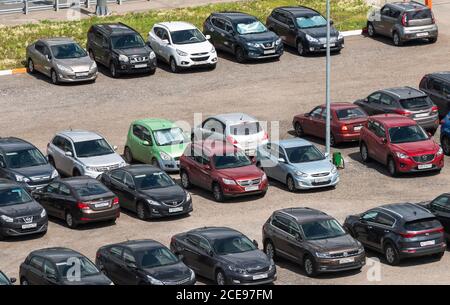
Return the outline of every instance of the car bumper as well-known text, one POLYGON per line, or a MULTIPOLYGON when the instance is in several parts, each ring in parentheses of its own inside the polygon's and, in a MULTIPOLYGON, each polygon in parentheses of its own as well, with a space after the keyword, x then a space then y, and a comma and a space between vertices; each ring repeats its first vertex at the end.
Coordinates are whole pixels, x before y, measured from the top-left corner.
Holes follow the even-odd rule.
POLYGON ((222 189, 224 196, 229 197, 234 197, 245 196, 250 195, 261 194, 266 192, 268 188, 268 180, 264 180, 259 184, 257 189, 251 190, 246 190, 245 187, 241 186, 237 184, 235 185, 222 185, 222 189))
POLYGON ((158 160, 159 167, 163 170, 167 172, 178 172, 180 169, 180 164, 179 159, 177 160, 171 160, 167 161, 163 160, 158 160))
POLYGON ((434 26, 414 27, 405 28, 402 34, 401 39, 404 41, 416 40, 421 39, 437 38, 438 36, 438 28, 435 24, 434 26))
POLYGON ((67 74, 59 71, 58 74, 58 80, 61 82, 71 83, 80 82, 86 82, 95 80, 97 78, 98 72, 96 69, 95 71, 89 72, 85 75, 75 74, 67 74))
POLYGON ((441 156, 436 157, 433 161, 425 163, 418 163, 411 159, 412 158, 404 159, 398 159, 397 157, 396 164, 397 170, 400 172, 420 172, 429 171, 440 170, 444 165, 444 159, 443 155, 439 155, 441 156), (427 168, 419 168, 425 165, 429 165, 428 166, 427 168))
POLYGON ((308 177, 304 178, 296 176, 294 177, 295 185, 297 189, 311 189, 318 188, 329 187, 337 185, 340 179, 339 175, 340 174, 336 172, 335 174, 331 174, 327 176, 318 178, 316 177, 308 177), (322 181, 320 181, 316 179, 321 179, 319 180, 325 179, 322 181))
MULTIPOLYGON (((307 42, 305 47, 307 51, 312 53, 317 52, 325 52, 326 50, 326 43, 316 42, 307 42)), ((333 51, 338 51, 344 48, 344 39, 343 39, 332 42, 331 42, 330 46, 330 50, 333 51)))
POLYGON ((417 123, 419 125, 427 131, 435 132, 438 128, 440 125, 440 121, 438 116, 437 114, 433 116, 432 117, 420 120, 415 120, 417 123))
POLYGON ((205 66, 212 66, 217 64, 218 60, 217 53, 210 53, 209 55, 201 56, 188 56, 178 57, 177 59, 177 63, 179 67, 184 68, 198 67, 205 66))
POLYGON ((403 258, 416 257, 432 255, 441 253, 446 251, 447 246, 445 242, 440 243, 440 244, 433 246, 417 248, 404 248, 400 249, 399 254, 400 257, 403 258))
POLYGON ((358 132, 356 133, 336 133, 335 136, 335 140, 338 142, 356 142, 360 140, 360 133, 358 132))
POLYGON ((97 211, 91 210, 84 210, 80 213, 79 218, 76 222, 83 224, 83 223, 98 222, 111 220, 116 219, 120 217, 120 210, 119 205, 115 205, 111 208, 106 210, 97 211))
POLYGON ((350 270, 359 269, 364 266, 366 262, 366 258, 364 253, 358 255, 350 257, 343 258, 337 259, 339 258, 333 259, 316 259, 317 271, 321 273, 332 272, 336 272, 350 270), (343 259, 353 259, 353 262, 342 262, 343 259))
POLYGON ((47 231, 48 225, 48 221, 47 217, 45 217, 36 222, 36 227, 27 229, 22 229, 23 224, 13 223, 6 223, 2 222, 0 225, 0 231, 2 236, 23 236, 27 235, 43 233, 47 231))
POLYGON ((228 282, 228 284, 235 285, 261 285, 273 283, 276 279, 277 278, 276 274, 276 270, 274 267, 273 269, 267 272, 268 273, 246 274, 239 274, 230 272, 226 274, 228 282))
POLYGON ((182 215, 190 213, 194 210, 193 209, 192 201, 188 201, 190 202, 177 207, 171 207, 163 205, 161 206, 150 206, 150 218, 156 218, 169 217, 182 215))
POLYGON ((117 68, 117 72, 124 74, 142 73, 149 72, 155 70, 157 66, 157 62, 156 58, 155 58, 148 61, 131 64, 131 63, 118 62, 117 68))
POLYGON ((275 47, 272 49, 267 49, 248 47, 246 49, 245 55, 247 59, 258 59, 273 58, 277 58, 281 56, 283 54, 284 50, 283 44, 278 45, 280 46, 275 47))

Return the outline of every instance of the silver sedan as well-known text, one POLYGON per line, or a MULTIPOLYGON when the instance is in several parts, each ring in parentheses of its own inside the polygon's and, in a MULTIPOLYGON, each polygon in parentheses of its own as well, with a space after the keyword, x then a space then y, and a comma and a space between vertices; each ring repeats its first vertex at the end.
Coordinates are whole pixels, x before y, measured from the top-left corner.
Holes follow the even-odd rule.
POLYGON ((51 78, 53 84, 57 84, 63 82, 74 82, 95 81, 98 73, 96 62, 91 59, 83 48, 73 40, 69 38, 50 38, 48 39, 41 39, 29 45, 26 51, 27 69, 29 73, 40 72, 51 78))

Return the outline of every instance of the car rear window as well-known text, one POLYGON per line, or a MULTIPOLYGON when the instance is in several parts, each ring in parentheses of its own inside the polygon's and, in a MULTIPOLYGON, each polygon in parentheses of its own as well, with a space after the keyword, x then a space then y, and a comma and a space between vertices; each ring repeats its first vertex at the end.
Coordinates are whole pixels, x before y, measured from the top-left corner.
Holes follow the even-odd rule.
POLYGON ((336 114, 339 120, 349 120, 357 118, 363 118, 367 117, 367 115, 362 109, 358 108, 349 108, 345 109, 342 109, 336 110, 336 114))
POLYGON ((431 10, 427 9, 423 9, 421 10, 409 11, 407 12, 408 20, 414 20, 427 19, 432 18, 432 15, 431 10))
POLYGON ((80 184, 74 185, 73 188, 77 194, 81 197, 86 197, 100 195, 104 194, 109 192, 109 191, 103 184, 99 183, 89 182, 90 183, 80 184))
POLYGON ((424 219, 421 219, 405 223, 405 229, 409 231, 419 231, 433 229, 437 228, 442 227, 442 226, 439 221, 435 218, 428 218, 424 219))
POLYGON ((244 122, 246 123, 242 123, 230 126, 230 131, 232 135, 251 135, 259 133, 261 129, 259 122, 244 122))
POLYGON ((431 105, 427 97, 415 97, 417 98, 412 98, 408 99, 400 100, 400 103, 403 108, 410 110, 421 109, 430 107, 431 105))

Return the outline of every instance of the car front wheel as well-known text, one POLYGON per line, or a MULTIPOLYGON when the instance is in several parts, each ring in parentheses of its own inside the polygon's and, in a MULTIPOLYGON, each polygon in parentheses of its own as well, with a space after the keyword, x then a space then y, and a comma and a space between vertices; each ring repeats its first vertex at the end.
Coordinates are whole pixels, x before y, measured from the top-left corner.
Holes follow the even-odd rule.
POLYGON ((375 29, 372 23, 370 21, 367 26, 367 32, 369 36, 370 37, 374 37, 376 34, 375 29))
POLYGON ((366 163, 366 162, 370 161, 370 158, 368 152, 367 145, 365 143, 361 143, 360 148, 360 153, 362 161, 366 163))
POLYGON ((178 73, 179 69, 178 64, 177 66, 176 60, 172 57, 170 60, 170 68, 172 73, 178 73))
POLYGON ((270 240, 266 242, 264 246, 264 251, 269 258, 271 259, 275 259, 276 254, 275 252, 275 248, 272 242, 270 240))
POLYGON ((450 155, 450 138, 446 136, 443 136, 441 139, 441 145, 445 155, 450 155))
POLYGON ((312 277, 316 276, 317 272, 316 268, 316 264, 313 258, 309 255, 307 255, 304 259, 303 265, 305 270, 305 272, 308 277, 312 277))
POLYGON ((51 80, 54 85, 60 84, 59 83, 59 78, 55 70, 52 70, 51 73, 51 80))
POLYGON ((34 64, 33 60, 30 58, 29 60, 28 58, 27 71, 27 72, 31 74, 35 73, 34 64))
POLYGON ((215 201, 219 202, 223 202, 224 200, 224 195, 221 186, 217 183, 216 182, 213 186, 213 194, 215 201))
POLYGON ((300 56, 305 56, 307 54, 307 50, 305 48, 302 42, 300 40, 297 44, 297 51, 300 56))
POLYGON ((398 252, 396 248, 392 243, 387 243, 384 250, 385 258, 388 264, 393 266, 398 264, 400 260, 399 257, 398 252))
POLYGON ((226 285, 226 279, 225 275, 222 270, 219 270, 216 274, 216 284, 219 285, 226 285))
POLYGON ((236 54, 235 54, 237 62, 240 63, 244 63, 245 61, 245 57, 244 50, 242 48, 238 47, 236 50, 236 54))
POLYGON ((393 35, 393 42, 395 46, 402 46, 403 43, 400 36, 397 32, 394 32, 393 35))
POLYGON ((391 157, 389 157, 387 166, 388 168, 389 174, 393 177, 395 177, 396 176, 398 172, 397 171, 396 165, 394 159, 391 157))

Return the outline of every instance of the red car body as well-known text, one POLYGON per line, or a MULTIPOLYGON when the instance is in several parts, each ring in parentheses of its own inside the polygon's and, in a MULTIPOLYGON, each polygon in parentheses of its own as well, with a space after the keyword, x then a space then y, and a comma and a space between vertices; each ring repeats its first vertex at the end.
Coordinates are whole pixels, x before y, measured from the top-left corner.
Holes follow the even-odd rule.
POLYGON ((416 172, 434 170, 440 170, 444 165, 444 156, 442 150, 430 135, 428 139, 412 142, 392 143, 389 134, 389 129, 404 126, 414 126, 418 124, 415 121, 407 117, 395 114, 386 114, 382 115, 377 115, 369 117, 368 121, 361 131, 361 135, 360 146, 361 156, 364 162, 363 149, 364 144, 367 149, 368 157, 388 166, 389 172, 393 175, 397 172, 416 172), (395 165, 395 171, 391 171, 389 168, 389 159, 393 160, 395 165))
MULTIPOLYGON (((350 103, 331 103, 330 110, 331 108, 331 130, 332 136, 331 143, 333 146, 339 143, 348 142, 359 141, 360 137, 360 131, 362 127, 367 120, 367 115, 362 108, 350 103), (343 120, 338 116, 338 112, 340 113, 357 108, 365 116, 352 118, 343 120)), ((297 136, 301 137, 304 135, 310 135, 324 139, 326 132, 326 108, 324 104, 316 107, 311 111, 307 113, 294 116, 293 121, 293 126, 297 136)))
POLYGON ((226 142, 207 140, 189 144, 180 159, 180 174, 183 181, 183 174, 187 174, 190 184, 203 188, 210 191, 214 191, 213 189, 214 185, 219 185, 224 197, 231 197, 243 195, 260 194, 265 194, 268 188, 268 179, 264 172, 260 169, 251 161, 249 165, 231 168, 218 169, 215 166, 214 160, 215 156, 221 156, 239 151, 239 149, 226 142), (235 181, 235 184, 225 183, 223 179, 235 181))

